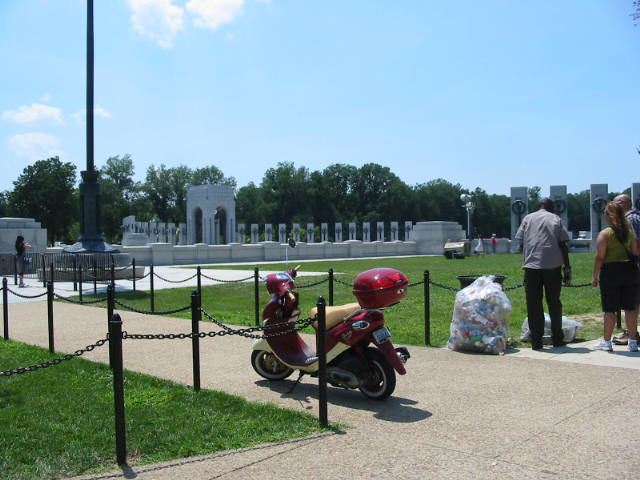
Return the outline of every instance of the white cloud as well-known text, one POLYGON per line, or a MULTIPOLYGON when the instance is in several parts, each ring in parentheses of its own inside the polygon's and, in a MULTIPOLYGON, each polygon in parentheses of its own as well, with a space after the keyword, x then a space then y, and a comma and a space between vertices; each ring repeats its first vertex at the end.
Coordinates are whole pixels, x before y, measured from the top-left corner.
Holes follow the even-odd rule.
POLYGON ((111 118, 111 113, 105 110, 105 109, 98 105, 97 104, 94 108, 94 116, 98 116, 106 118, 111 118))
POLYGON ((13 121, 20 124, 31 125, 38 123, 47 123, 51 122, 55 124, 64 124, 64 122, 61 109, 38 103, 34 103, 29 106, 22 106, 15 110, 7 110, 3 112, 2 117, 3 119, 13 121))
POLYGON ((58 138, 54 136, 37 132, 31 132, 33 133, 18 134, 9 138, 9 147, 19 156, 29 159, 30 161, 48 158, 54 156, 63 156, 64 153, 60 147, 60 143, 58 138))
POLYGON ((134 12, 131 18, 134 30, 139 33, 155 40, 158 45, 165 48, 169 48, 173 46, 173 42, 178 32, 183 29, 183 21, 184 9, 178 6, 173 5, 171 0, 129 0, 129 7, 134 12))
POLYGON ((51 95, 47 92, 38 100, 41 102, 49 102, 51 99, 51 95))
POLYGON ((221 24, 233 22, 234 18, 241 14, 244 0, 189 0, 186 5, 187 10, 198 17, 193 21, 197 27, 211 29, 217 29, 221 24))

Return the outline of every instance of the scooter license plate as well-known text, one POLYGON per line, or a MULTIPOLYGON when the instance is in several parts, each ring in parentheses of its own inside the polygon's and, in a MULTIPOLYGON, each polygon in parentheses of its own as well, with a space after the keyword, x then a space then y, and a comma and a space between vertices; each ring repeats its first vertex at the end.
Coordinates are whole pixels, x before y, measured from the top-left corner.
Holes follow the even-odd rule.
POLYGON ((389 330, 385 327, 382 327, 372 332, 372 334, 376 343, 382 343, 389 340, 391 338, 391 334, 389 330))

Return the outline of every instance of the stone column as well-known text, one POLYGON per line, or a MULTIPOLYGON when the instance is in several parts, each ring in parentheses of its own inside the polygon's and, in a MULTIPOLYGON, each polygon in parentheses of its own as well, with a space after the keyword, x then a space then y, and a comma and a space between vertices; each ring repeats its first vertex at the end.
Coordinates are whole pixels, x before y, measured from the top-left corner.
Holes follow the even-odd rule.
POLYGON ((342 223, 337 221, 334 225, 334 241, 337 242, 342 242, 342 223))
POLYGON ((356 225, 354 222, 350 222, 349 224, 348 231, 348 239, 351 240, 356 240, 356 233, 357 235, 356 225))
POLYGON ((405 221, 404 224, 404 241, 409 241, 411 238, 411 233, 413 229, 413 222, 411 221, 405 221))
MULTIPOLYGON (((514 237, 523 218, 529 213, 528 200, 528 187, 511 187, 511 198, 510 202, 511 218, 511 249, 512 253, 519 251, 519 242, 514 241, 514 237)), ((466 235, 470 235, 468 231, 466 235)))
POLYGON ((607 226, 607 224, 602 215, 609 200, 608 193, 608 184, 590 184, 590 204, 591 246, 590 251, 595 252, 597 237, 600 231, 607 226))
POLYGON ((294 223, 293 226, 293 237, 296 243, 300 241, 300 226, 298 223, 294 223))
POLYGON ((326 223, 321 223, 320 231, 321 235, 321 242, 327 242, 328 240, 328 224, 326 223))
POLYGON ((270 224, 265 224, 264 231, 264 240, 267 241, 272 241, 273 239, 272 224, 268 223, 270 224))
POLYGON ((244 223, 237 225, 238 237, 238 242, 242 244, 246 242, 246 227, 244 223))
POLYGON ((390 223, 391 239, 391 241, 397 241, 399 238, 398 233, 399 235, 399 226, 397 221, 394 221, 390 223))
POLYGON ((363 238, 363 242, 370 242, 370 222, 365 222, 362 224, 363 238))
POLYGON ((379 222, 379 220, 376 224, 376 240, 379 241, 384 241, 384 237, 385 233, 384 228, 384 222, 379 222))
POLYGON ((314 224, 312 223, 308 223, 306 229, 307 227, 307 243, 313 243, 315 242, 314 233, 314 224))
POLYGON ((259 225, 257 224, 251 224, 251 228, 250 233, 251 243, 258 243, 259 239, 259 225))
POLYGON ((279 243, 286 243, 287 241, 287 225, 282 223, 278 224, 278 239, 279 243))
POLYGON ((568 231, 568 206, 567 189, 566 185, 551 185, 550 188, 550 193, 549 197, 554 203, 555 211, 561 218, 564 226, 568 231))

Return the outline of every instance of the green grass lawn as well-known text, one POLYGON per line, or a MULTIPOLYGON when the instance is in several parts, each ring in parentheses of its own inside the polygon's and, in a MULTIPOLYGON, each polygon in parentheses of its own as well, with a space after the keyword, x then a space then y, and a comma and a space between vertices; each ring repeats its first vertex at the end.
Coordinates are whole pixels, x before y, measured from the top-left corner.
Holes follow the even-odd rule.
MULTIPOLYGON (((458 275, 496 274, 506 276, 504 286, 512 305, 512 312, 509 323, 509 335, 515 341, 519 338, 523 320, 527 316, 522 283, 521 256, 517 254, 505 255, 489 255, 452 260, 440 256, 351 260, 331 260, 306 262, 302 263, 302 271, 325 272, 332 268, 338 281, 334 287, 334 304, 346 303, 355 301, 350 287, 339 282, 351 284, 358 273, 373 267, 391 267, 401 270, 407 275, 412 286, 406 298, 400 304, 387 309, 385 315, 396 344, 423 345, 425 336, 424 291, 423 279, 425 269, 430 272, 430 293, 431 346, 444 346, 448 338, 456 292, 436 286, 436 284, 459 288, 458 275)), ((203 287, 203 308, 213 317, 227 324, 240 325, 255 325, 254 287, 252 282, 223 284, 203 287)), ((600 298, 599 291, 589 286, 577 288, 563 288, 562 297, 565 315, 578 318, 585 325, 579 336, 587 341, 602 335, 600 298)), ((319 296, 323 296, 328 302, 328 282, 309 288, 305 286, 328 277, 324 274, 318 277, 298 277, 297 282, 303 315, 315 305, 319 296)), ((192 288, 176 288, 155 291, 155 310, 169 310, 189 304, 192 288)), ((587 284, 591 278, 594 254, 588 253, 571 254, 575 285, 587 284)), ((149 310, 149 292, 117 292, 117 299, 125 304, 149 310)), ((202 267, 206 275, 206 268, 220 268, 252 270, 251 266, 218 265, 202 267)), ((260 287, 260 311, 268 300, 269 296, 261 282, 260 287)), ((264 270, 286 269, 284 264, 257 265, 264 270)), ((175 315, 184 318, 190 318, 190 311, 175 315)))
MULTIPOLYGON (((108 366, 77 358, 43 370, 0 378, 0 478, 16 480, 25 479, 50 479, 101 471, 115 468, 114 411, 112 374, 108 366)), ((276 406, 249 402, 239 397, 212 391, 195 392, 190 388, 143 374, 125 371, 125 398, 128 458, 130 466, 216 452, 304 436, 321 431, 317 419, 305 413, 284 409, 276 406)), ((40 348, 0 339, 0 371, 41 363, 59 356, 40 348)))

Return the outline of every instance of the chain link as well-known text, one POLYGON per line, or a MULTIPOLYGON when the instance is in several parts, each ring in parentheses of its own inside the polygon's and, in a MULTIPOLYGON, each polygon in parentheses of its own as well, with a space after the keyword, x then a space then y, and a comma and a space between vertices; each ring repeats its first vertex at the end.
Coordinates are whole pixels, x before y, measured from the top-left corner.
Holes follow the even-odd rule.
POLYGON ((218 282, 223 283, 236 283, 243 282, 249 280, 251 280, 255 278, 255 274, 248 277, 242 279, 234 280, 227 280, 219 279, 205 275, 204 273, 201 273, 201 276, 209 280, 218 282))
POLYGON ((67 354, 61 357, 56 358, 50 361, 39 364, 29 366, 10 370, 0 371, 0 376, 11 376, 13 375, 27 373, 57 365, 67 360, 81 356, 85 353, 93 350, 97 347, 104 345, 108 340, 108 338, 97 340, 94 344, 86 346, 84 349, 80 349, 71 354, 67 354))
POLYGON ((20 294, 12 290, 7 287, 7 292, 11 293, 16 296, 21 298, 30 299, 38 298, 47 295, 47 291, 40 294, 34 295, 28 295, 20 294))
POLYGON ((296 284, 296 287, 299 288, 307 288, 319 285, 325 283, 329 281, 329 280, 328 276, 327 278, 321 280, 314 283, 303 285, 296 284))
POLYGON ((166 282, 176 284, 186 282, 193 279, 193 278, 197 277, 197 274, 195 274, 190 277, 180 280, 171 280, 163 277, 155 273, 154 272, 154 276, 159 279, 166 282))
POLYGON ((62 300, 75 304, 81 304, 85 305, 90 304, 95 304, 107 301, 106 297, 93 300, 83 301, 78 300, 74 300, 70 298, 64 297, 54 292, 54 296, 59 299, 62 300))
POLYGON ((168 315, 185 311, 189 310, 192 307, 189 305, 172 310, 162 311, 154 311, 154 312, 142 310, 129 305, 123 303, 114 298, 114 303, 127 310, 142 314, 151 315, 168 315))

